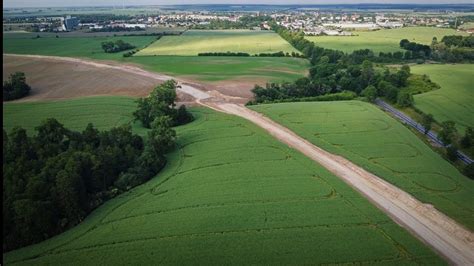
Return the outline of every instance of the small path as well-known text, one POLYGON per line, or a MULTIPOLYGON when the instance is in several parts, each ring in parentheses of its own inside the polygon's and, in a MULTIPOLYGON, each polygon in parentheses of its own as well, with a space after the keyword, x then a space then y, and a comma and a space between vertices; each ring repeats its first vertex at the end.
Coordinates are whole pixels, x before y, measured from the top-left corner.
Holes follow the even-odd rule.
MULTIPOLYGON (((409 125, 414 128, 421 133, 425 134, 425 129, 422 125, 418 123, 408 116, 403 113, 384 101, 379 98, 375 100, 375 104, 384 110, 390 113, 403 123, 409 125)), ((436 143, 443 147, 447 147, 438 137, 436 133, 430 130, 426 135, 430 139, 436 143)), ((462 152, 457 150, 457 156, 462 162, 466 164, 470 164, 474 162, 471 158, 462 152)))

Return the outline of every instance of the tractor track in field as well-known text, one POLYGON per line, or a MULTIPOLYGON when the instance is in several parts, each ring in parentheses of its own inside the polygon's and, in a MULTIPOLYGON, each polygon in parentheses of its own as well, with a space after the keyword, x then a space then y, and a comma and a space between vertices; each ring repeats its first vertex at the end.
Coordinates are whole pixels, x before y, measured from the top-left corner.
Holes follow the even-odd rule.
MULTIPOLYGON (((239 116, 252 122, 265 130, 271 135, 280 141, 297 150, 324 167, 358 191, 380 209, 390 216, 394 221, 401 225, 427 244, 431 246, 440 254, 453 264, 460 265, 474 265, 474 234, 470 231, 433 207, 418 200, 404 191, 342 157, 325 151, 299 136, 287 128, 258 113, 247 108, 241 104, 237 104, 239 97, 230 97, 216 91, 204 91, 197 88, 204 88, 199 84, 195 84, 169 76, 147 71, 135 66, 123 65, 116 63, 104 63, 82 59, 44 56, 26 55, 32 57, 86 64, 97 67, 106 68, 111 68, 142 76, 156 79, 161 81, 174 78, 179 83, 178 91, 195 97, 197 103, 220 112, 239 116)), ((25 56, 23 55, 9 55, 13 56, 25 56)))

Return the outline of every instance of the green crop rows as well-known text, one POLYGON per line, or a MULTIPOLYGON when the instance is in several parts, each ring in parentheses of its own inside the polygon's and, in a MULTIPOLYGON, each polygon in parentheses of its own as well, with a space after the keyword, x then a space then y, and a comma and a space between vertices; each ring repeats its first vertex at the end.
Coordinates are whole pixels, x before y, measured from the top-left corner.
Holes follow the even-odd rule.
POLYGON ((429 76, 432 81, 440 85, 441 89, 414 96, 415 100, 415 106, 424 112, 433 114, 434 118, 440 123, 447 120, 451 120, 455 121, 460 133, 463 134, 466 127, 474 127, 474 117, 472 111, 474 108, 474 95, 473 91, 474 77, 474 64, 440 65, 431 64, 429 65, 417 65, 412 67, 412 73, 425 74, 429 76))
POLYGON ((367 103, 356 101, 346 102, 325 102, 273 104, 254 106, 252 108, 267 115, 274 120, 288 127, 303 137, 316 145, 334 153, 339 154, 410 193, 423 202, 430 203, 436 208, 472 230, 474 226, 474 187, 471 180, 459 173, 455 168, 433 151, 404 126, 375 107, 367 103))
POLYGON ((252 55, 258 53, 273 53, 281 51, 291 53, 293 52, 298 53, 293 47, 274 32, 264 31, 238 30, 190 30, 179 36, 165 36, 151 45, 137 53, 137 55, 194 55, 205 52, 244 52, 252 55))
MULTIPOLYGON (((106 203, 94 212, 81 224, 66 232, 42 243, 4 254, 5 263, 10 265, 25 264, 60 264, 71 263, 83 265, 98 264, 313 264, 339 263, 444 264, 435 254, 339 179, 306 157, 280 143, 252 124, 240 118, 219 113, 203 108, 192 108, 196 121, 177 128, 179 146, 168 158, 168 165, 156 178, 106 203)), ((29 108, 15 118, 25 122, 24 127, 33 128, 42 118, 38 115, 35 119, 25 120, 36 109, 29 108)), ((55 102, 48 107, 54 110, 54 104, 58 105, 57 113, 61 113, 67 103, 55 102)), ((70 104, 70 112, 79 112, 82 106, 70 104)), ((85 126, 87 119, 76 121, 76 127, 85 126)), ((118 116, 114 121, 123 121, 118 116)), ((43 113, 48 116, 55 114, 43 113)))

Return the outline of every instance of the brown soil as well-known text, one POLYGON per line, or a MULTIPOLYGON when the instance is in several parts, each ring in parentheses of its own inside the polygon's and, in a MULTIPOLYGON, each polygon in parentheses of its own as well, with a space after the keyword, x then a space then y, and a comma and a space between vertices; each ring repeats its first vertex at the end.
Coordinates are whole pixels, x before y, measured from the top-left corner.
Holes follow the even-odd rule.
POLYGON ((116 69, 102 68, 84 64, 58 61, 52 59, 27 57, 7 56, 3 55, 3 78, 4 80, 12 73, 17 71, 24 72, 27 78, 27 82, 32 88, 30 95, 20 100, 23 101, 30 101, 71 98, 102 95, 145 96, 161 81, 152 78, 140 76, 116 69))
POLYGON ((242 98, 242 100, 237 102, 247 102, 253 98, 253 94, 251 91, 256 84, 263 86, 267 83, 268 80, 264 78, 246 77, 242 77, 220 81, 215 81, 209 82, 198 80, 194 77, 190 76, 186 76, 181 79, 187 81, 195 87, 207 91, 216 91, 220 93, 228 96, 242 98))

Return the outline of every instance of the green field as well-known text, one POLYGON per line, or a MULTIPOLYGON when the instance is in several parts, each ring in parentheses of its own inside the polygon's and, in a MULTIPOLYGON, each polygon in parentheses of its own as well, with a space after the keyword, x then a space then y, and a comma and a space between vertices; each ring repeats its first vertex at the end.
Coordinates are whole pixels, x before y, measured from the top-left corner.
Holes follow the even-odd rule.
POLYGON ((404 27, 406 28, 394 29, 387 29, 375 31, 359 31, 353 32, 356 36, 306 36, 308 40, 313 41, 317 45, 324 48, 339 50, 350 53, 355 50, 366 49, 370 49, 377 53, 382 52, 390 52, 403 51, 399 46, 400 41, 403 39, 408 39, 409 41, 427 44, 431 44, 432 38, 436 36, 440 41, 443 36, 450 35, 461 34, 452 29, 429 27, 404 27))
POLYGON ((138 48, 144 47, 154 41, 157 38, 153 36, 131 36, 109 37, 72 37, 66 38, 62 37, 58 38, 23 38, 13 37, 13 35, 4 35, 3 40, 3 53, 28 54, 77 57, 85 57, 95 59, 100 59, 115 60, 123 58, 123 52, 115 53, 105 53, 101 47, 101 42, 108 41, 122 40, 135 46, 138 48))
POLYGON ((101 130, 105 130, 109 128, 131 122, 133 119, 132 113, 136 110, 137 105, 134 98, 117 96, 111 97, 91 97, 68 100, 42 102, 20 103, 11 102, 3 104, 3 128, 9 133, 14 126, 21 126, 27 130, 30 134, 34 132, 34 128, 43 118, 54 117, 68 128, 73 130, 82 131, 89 122, 93 123, 95 127, 101 130))
POLYGON ((187 56, 136 56, 127 61, 142 65, 148 70, 172 75, 189 77, 204 81, 215 81, 241 78, 245 77, 250 78, 265 79, 269 81, 287 81, 297 79, 306 75, 310 63, 306 60, 297 58, 277 57, 229 57, 187 56))
POLYGON ((141 65, 149 70, 176 76, 184 76, 203 81, 218 81, 245 77, 258 79, 270 82, 289 81, 305 76, 309 67, 309 61, 299 58, 277 57, 224 57, 172 56, 137 56, 124 58, 121 52, 112 54, 103 52, 100 43, 104 41, 121 39, 138 47, 142 47, 153 41, 156 37, 145 36, 119 37, 96 37, 84 38, 80 37, 62 38, 42 38, 36 39, 12 37, 18 34, 10 34, 4 38, 3 53, 32 54, 57 56, 80 57, 96 59, 114 60, 123 63, 135 63, 141 65))
POLYGON ((459 132, 463 134, 466 127, 474 127, 474 64, 440 65, 431 64, 427 65, 416 65, 411 67, 412 73, 428 75, 432 81, 440 85, 441 89, 413 96, 415 100, 415 106, 425 113, 433 114, 434 118, 440 123, 447 120, 451 120, 455 121, 459 132))
POLYGON ((140 51, 137 55, 196 55, 203 52, 244 52, 252 55, 258 53, 273 53, 281 51, 292 53, 290 52, 300 53, 287 42, 274 32, 268 31, 234 30, 189 30, 179 36, 165 36, 146 48, 140 51))
MULTIPOLYGON (((272 138, 262 130, 243 119, 202 108, 192 108, 196 121, 177 128, 179 148, 168 156, 168 164, 157 177, 142 185, 109 201, 95 211, 78 226, 42 243, 4 254, 4 262, 9 265, 32 264, 75 264, 79 265, 102 264, 207 264, 300 264, 356 263, 361 264, 444 264, 435 254, 339 179, 309 159, 272 138)), ((84 109, 84 102, 95 101, 94 105, 108 102, 107 97, 82 99, 82 105, 76 105, 71 102, 53 102, 47 107, 63 118, 63 112, 83 113, 86 118, 69 123, 78 128, 85 127, 89 119, 105 128, 125 121, 122 114, 110 119, 111 123, 92 117, 84 109)), ((24 105, 26 111, 13 117, 11 112, 4 112, 4 121, 11 125, 13 120, 20 120, 25 127, 32 128, 43 118, 29 105, 19 104, 15 108, 24 105)), ((128 102, 122 98, 111 98, 111 103, 128 102)), ((45 117, 55 115, 50 111, 42 111, 45 117)), ((7 111, 15 105, 6 104, 3 109, 7 111)))
POLYGON ((400 123, 384 113, 372 104, 356 101, 345 102, 324 102, 302 103, 268 104, 250 107, 267 115, 274 120, 288 127, 307 140, 324 149, 345 157, 360 166, 381 177, 414 196, 423 202, 432 204, 436 208, 472 230, 474 229, 474 183, 466 177, 460 174, 456 168, 433 151, 414 134, 400 123))

